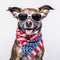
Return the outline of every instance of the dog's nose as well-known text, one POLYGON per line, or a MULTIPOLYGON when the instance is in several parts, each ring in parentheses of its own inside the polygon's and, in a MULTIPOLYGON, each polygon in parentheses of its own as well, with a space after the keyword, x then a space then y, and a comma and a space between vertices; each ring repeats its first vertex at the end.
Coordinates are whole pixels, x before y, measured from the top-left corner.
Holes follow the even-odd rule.
POLYGON ((32 22, 31 21, 27 21, 26 24, 27 27, 31 27, 32 26, 32 22))

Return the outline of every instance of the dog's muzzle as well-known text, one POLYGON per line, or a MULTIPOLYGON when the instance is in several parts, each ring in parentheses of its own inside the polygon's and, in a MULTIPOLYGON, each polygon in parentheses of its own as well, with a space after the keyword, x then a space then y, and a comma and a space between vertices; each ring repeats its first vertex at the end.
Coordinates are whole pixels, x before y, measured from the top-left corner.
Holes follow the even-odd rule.
POLYGON ((28 20, 29 21, 24 22, 24 26, 25 30, 28 29, 26 30, 30 30, 34 28, 34 23, 33 22, 28 20))

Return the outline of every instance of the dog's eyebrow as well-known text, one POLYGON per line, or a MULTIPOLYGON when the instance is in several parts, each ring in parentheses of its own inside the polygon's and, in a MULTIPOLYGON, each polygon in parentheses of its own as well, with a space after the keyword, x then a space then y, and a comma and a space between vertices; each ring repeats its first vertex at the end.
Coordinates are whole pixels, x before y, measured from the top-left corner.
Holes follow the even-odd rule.
POLYGON ((34 8, 25 8, 21 11, 24 12, 25 10, 34 11, 38 13, 39 13, 39 10, 34 8))

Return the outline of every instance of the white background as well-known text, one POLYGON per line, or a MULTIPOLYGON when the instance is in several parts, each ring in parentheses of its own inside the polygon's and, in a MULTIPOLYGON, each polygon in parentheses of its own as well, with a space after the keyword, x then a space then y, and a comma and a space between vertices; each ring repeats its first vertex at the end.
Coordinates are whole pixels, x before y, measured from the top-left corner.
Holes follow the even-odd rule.
POLYGON ((28 7, 32 7, 37 8, 43 5, 48 5, 52 6, 55 10, 49 12, 48 16, 44 19, 43 19, 42 23, 43 25, 42 30, 44 43, 45 49, 44 60, 60 60, 60 5, 59 7, 60 3, 60 0, 0 0, 0 60, 9 60, 11 52, 11 49, 13 45, 15 38, 16 31, 15 33, 17 26, 17 20, 14 18, 13 17, 10 12, 6 11, 8 8, 8 7, 17 6, 23 8, 28 7))

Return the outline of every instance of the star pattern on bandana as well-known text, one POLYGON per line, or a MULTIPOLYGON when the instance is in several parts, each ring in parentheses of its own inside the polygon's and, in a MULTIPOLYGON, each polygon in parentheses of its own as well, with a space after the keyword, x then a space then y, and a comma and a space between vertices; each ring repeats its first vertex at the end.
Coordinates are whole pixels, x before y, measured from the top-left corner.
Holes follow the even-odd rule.
POLYGON ((33 52, 34 48, 36 48, 38 46, 40 39, 41 41, 41 36, 43 35, 41 35, 37 38, 39 39, 33 40, 31 40, 24 45, 22 45, 22 49, 25 54, 28 55, 32 50, 33 52))

